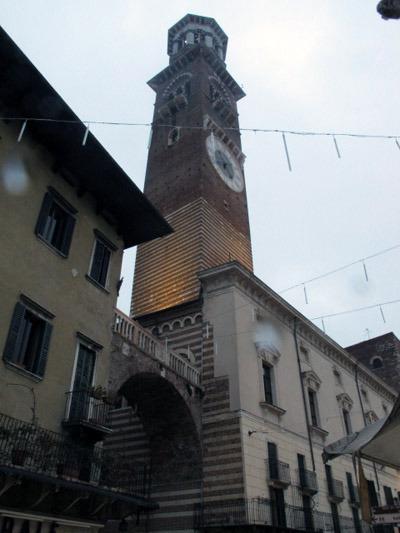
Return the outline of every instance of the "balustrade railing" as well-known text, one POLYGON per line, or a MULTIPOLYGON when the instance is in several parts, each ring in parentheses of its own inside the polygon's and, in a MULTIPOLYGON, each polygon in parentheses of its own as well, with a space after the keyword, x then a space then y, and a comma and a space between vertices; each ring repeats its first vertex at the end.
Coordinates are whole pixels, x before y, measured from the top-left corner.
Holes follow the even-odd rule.
POLYGON ((149 479, 147 465, 135 463, 130 459, 115 453, 105 452, 101 447, 86 447, 77 445, 74 441, 62 435, 43 428, 35 424, 22 421, 0 413, 0 471, 2 466, 18 469, 18 475, 23 475, 23 471, 32 472, 53 478, 62 478, 82 483, 86 483, 115 491, 138 495, 147 496, 149 479))
MULTIPOLYGON (((239 499, 227 503, 217 502, 198 504, 195 509, 194 528, 255 525, 271 526, 281 528, 286 528, 298 531, 319 532, 334 532, 333 519, 331 514, 286 504, 279 507, 276 503, 271 500, 261 498, 239 499)), ((340 529, 346 533, 358 533, 352 517, 339 516, 340 529)), ((362 523, 363 532, 370 531, 369 525, 362 523)))
POLYGON ((344 487, 343 482, 332 478, 328 480, 328 493, 330 497, 338 501, 342 501, 344 498, 344 487))
POLYGON ((267 475, 269 480, 279 482, 283 484, 288 485, 291 483, 290 468, 289 464, 276 460, 268 459, 266 460, 267 470, 267 475))
POLYGON ((136 321, 132 319, 119 310, 115 308, 114 331, 135 345, 144 352, 149 355, 156 358, 168 367, 194 385, 200 385, 200 371, 184 357, 173 351, 168 349, 167 344, 154 337, 136 321))
POLYGON ((304 490, 314 493, 318 491, 318 484, 316 472, 306 469, 297 469, 297 477, 298 485, 304 490))

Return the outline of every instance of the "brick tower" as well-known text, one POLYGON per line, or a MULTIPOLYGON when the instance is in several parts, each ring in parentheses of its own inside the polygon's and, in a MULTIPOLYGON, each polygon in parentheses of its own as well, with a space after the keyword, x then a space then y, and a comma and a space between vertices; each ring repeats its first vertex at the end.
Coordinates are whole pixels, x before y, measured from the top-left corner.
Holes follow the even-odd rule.
POLYGON ((168 52, 171 63, 147 83, 156 93, 152 137, 149 151, 144 191, 146 195, 173 227, 175 232, 167 237, 139 246, 136 261, 131 314, 137 316, 147 315, 199 299, 199 285, 197 273, 203 269, 236 260, 252 271, 252 259, 246 194, 243 170, 244 155, 242 154, 236 102, 245 94, 227 70, 225 63, 227 37, 214 19, 188 14, 168 31, 168 52))

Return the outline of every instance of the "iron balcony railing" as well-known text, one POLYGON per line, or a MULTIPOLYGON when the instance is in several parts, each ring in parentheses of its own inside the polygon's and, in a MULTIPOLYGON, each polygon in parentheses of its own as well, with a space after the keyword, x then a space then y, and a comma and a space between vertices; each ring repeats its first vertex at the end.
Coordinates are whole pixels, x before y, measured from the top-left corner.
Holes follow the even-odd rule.
MULTIPOLYGON (((278 506, 271 500, 260 498, 252 499, 238 499, 225 502, 214 502, 199 504, 195 507, 194 528, 241 526, 251 525, 270 526, 278 528, 285 528, 298 531, 317 532, 334 532, 333 518, 331 514, 289 505, 278 506)), ((352 518, 339 516, 340 530, 347 533, 359 533, 352 518)), ((362 530, 366 532, 371 530, 367 524, 362 523, 362 530)))
POLYGON ((268 481, 277 483, 285 486, 291 484, 290 468, 289 464, 276 460, 268 459, 266 460, 267 472, 268 481))
POLYGON ((23 475, 24 471, 52 478, 61 478, 82 483, 86 483, 115 491, 146 497, 148 493, 149 479, 149 470, 147 465, 134 463, 129 458, 113 453, 108 453, 97 447, 89 447, 79 446, 62 435, 43 428, 35 424, 21 421, 0 413, 0 466, 19 470, 17 475, 23 475))
POLYGON ((91 426, 97 426, 102 427, 107 430, 111 431, 109 412, 110 413, 111 406, 103 399, 95 398, 92 392, 85 390, 78 390, 76 391, 71 391, 66 393, 66 402, 65 421, 66 423, 75 424, 84 423, 91 426))
POLYGON ((318 492, 318 484, 316 472, 311 470, 303 469, 297 469, 297 479, 299 487, 305 491, 312 493, 318 492))
POLYGON ((342 501, 344 498, 344 489, 343 482, 340 481, 332 478, 328 480, 328 493, 331 499, 335 500, 336 501, 342 501))

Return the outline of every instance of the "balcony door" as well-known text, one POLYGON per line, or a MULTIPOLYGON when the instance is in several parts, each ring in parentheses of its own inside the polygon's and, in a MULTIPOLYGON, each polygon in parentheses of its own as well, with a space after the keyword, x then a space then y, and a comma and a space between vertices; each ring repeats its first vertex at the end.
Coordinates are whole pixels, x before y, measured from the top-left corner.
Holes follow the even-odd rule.
POLYGON ((286 517, 286 513, 285 504, 284 493, 283 489, 273 488, 275 489, 271 489, 271 499, 272 513, 273 525, 279 528, 287 528, 286 517))
POLYGON ((278 462, 278 458, 277 447, 275 443, 268 442, 268 459, 269 469, 270 479, 274 480, 279 479, 278 462))
POLYGON ((89 390, 93 384, 94 372, 96 357, 96 352, 84 344, 79 343, 71 398, 69 414, 69 419, 89 419, 91 406, 89 390))

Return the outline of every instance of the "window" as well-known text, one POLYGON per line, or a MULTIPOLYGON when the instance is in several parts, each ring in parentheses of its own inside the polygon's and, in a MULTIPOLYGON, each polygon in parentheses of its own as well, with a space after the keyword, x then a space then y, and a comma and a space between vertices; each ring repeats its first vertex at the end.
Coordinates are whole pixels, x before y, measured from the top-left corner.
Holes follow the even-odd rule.
POLYGON ((378 499, 377 493, 375 487, 375 485, 373 480, 367 480, 368 490, 371 507, 378 507, 379 504, 378 499))
POLYGON ((18 302, 15 307, 3 355, 4 360, 13 364, 29 372, 42 377, 45 371, 52 327, 48 320, 55 317, 29 300, 29 304, 18 302))
POLYGON ((308 395, 310 412, 311 422, 312 426, 317 427, 319 427, 319 418, 317 400, 317 395, 315 391, 311 389, 308 389, 308 395))
POLYGON ((272 405, 274 404, 273 381, 273 368, 267 364, 263 363, 263 380, 264 392, 265 402, 266 402, 272 405))
POLYGON ((395 502, 394 501, 393 495, 391 487, 385 486, 383 486, 385 496, 386 504, 386 505, 391 506, 393 506, 395 502))
POLYGON ((350 435, 352 432, 351 420, 349 411, 345 409, 342 409, 342 412, 345 429, 347 435, 350 435))
POLYGON ((112 252, 118 248, 99 232, 95 230, 96 239, 94 246, 89 274, 89 278, 94 281, 102 287, 105 288, 107 287, 109 267, 112 252))
POLYGON ((180 132, 179 128, 175 127, 176 128, 171 129, 168 135, 168 143, 167 141, 168 146, 171 146, 177 143, 180 137, 180 132))
POLYGON ((382 368, 383 366, 383 362, 382 358, 378 357, 374 357, 371 362, 372 368, 375 369, 382 368))
POLYGON ((341 533, 340 522, 339 514, 337 504, 332 502, 330 503, 331 509, 332 519, 333 523, 333 527, 334 533, 341 533))
POLYGON ((75 223, 75 219, 73 215, 78 212, 53 189, 49 187, 49 191, 45 194, 36 226, 36 234, 44 241, 64 256, 68 255, 75 223))
POLYGON ((68 416, 70 419, 79 418, 88 419, 91 407, 88 394, 93 384, 94 378, 96 358, 96 347, 84 341, 79 340, 72 386, 72 394, 70 395, 69 412, 68 416))

